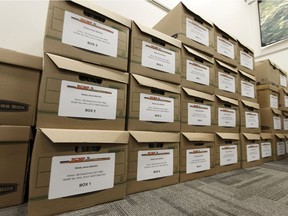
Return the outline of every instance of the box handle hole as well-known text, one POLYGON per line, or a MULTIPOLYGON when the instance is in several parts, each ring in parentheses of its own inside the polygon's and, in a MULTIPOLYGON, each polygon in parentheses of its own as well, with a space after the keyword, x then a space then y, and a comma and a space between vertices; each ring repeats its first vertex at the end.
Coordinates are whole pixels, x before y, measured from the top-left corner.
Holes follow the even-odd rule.
POLYGON ((194 20, 199 23, 203 25, 203 21, 197 17, 195 17, 194 20))
POLYGON ((230 140, 228 141, 224 141, 225 144, 232 144, 232 141, 230 140))
POLYGON ((202 59, 199 57, 195 56, 195 60, 202 63, 204 62, 203 59, 202 59))
POLYGON ((101 15, 91 11, 85 10, 83 11, 85 12, 83 12, 85 16, 92 18, 103 23, 104 23, 106 19, 104 18, 106 17, 101 16, 101 15))
POLYGON ((151 89, 151 93, 163 95, 165 95, 165 91, 164 90, 156 89, 151 89))
POLYGON ((101 146, 76 146, 75 148, 75 152, 79 153, 82 152, 99 152, 101 150, 101 146))
POLYGON ((79 80, 84 81, 85 81, 93 83, 101 84, 102 83, 102 79, 94 77, 85 76, 83 75, 79 75, 79 80))
POLYGON ((152 38, 152 42, 156 44, 158 44, 164 47, 165 47, 165 42, 161 40, 156 38, 152 38))
POLYGON ((165 144, 161 143, 149 143, 148 146, 150 148, 163 148, 163 145, 165 144))

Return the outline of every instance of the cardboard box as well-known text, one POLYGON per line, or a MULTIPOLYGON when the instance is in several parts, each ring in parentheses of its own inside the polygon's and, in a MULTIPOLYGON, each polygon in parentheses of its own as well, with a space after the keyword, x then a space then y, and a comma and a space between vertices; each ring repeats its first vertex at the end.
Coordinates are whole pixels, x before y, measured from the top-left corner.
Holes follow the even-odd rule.
POLYGON ((180 138, 179 133, 151 132, 143 131, 130 131, 128 162, 127 194, 135 193, 143 191, 150 190, 178 183, 179 181, 179 146, 180 138))
POLYGON ((44 44, 44 52, 47 52, 68 57, 69 58, 100 65, 124 71, 128 71, 129 39, 131 24, 131 20, 128 19, 97 5, 91 1, 72 0, 70 1, 50 1, 48 11, 44 44))
POLYGON ((214 103, 215 99, 214 95, 209 94, 191 89, 182 87, 181 98, 181 132, 210 132, 215 130, 215 107, 214 103))
POLYGON ((233 133, 239 133, 239 128, 240 124, 239 115, 240 115, 239 110, 239 105, 238 101, 230 98, 218 95, 216 95, 215 100, 215 115, 216 131, 222 132, 233 133))
POLYGON ((216 154, 215 161, 215 172, 216 174, 230 171, 238 169, 242 168, 241 167, 241 153, 240 138, 239 133, 224 133, 216 132, 215 141, 215 156, 216 154))
POLYGON ((128 73, 125 73, 91 64, 47 53, 44 57, 44 68, 41 82, 38 105, 37 123, 37 127, 80 129, 122 130, 125 128, 126 105, 127 95, 128 73))
POLYGON ((261 132, 272 133, 282 133, 283 128, 282 123, 283 120, 282 113, 280 110, 272 108, 264 108, 260 109, 260 116, 261 132))
POLYGON ((257 85, 257 95, 258 103, 260 104, 260 108, 270 108, 279 109, 279 98, 278 87, 275 86, 270 84, 267 84, 263 85, 257 85))
POLYGON ((283 111, 287 111, 288 113, 288 89, 286 88, 284 88, 280 87, 279 90, 279 109, 283 111))
POLYGON ((129 132, 125 131, 85 130, 59 129, 52 129, 42 128, 37 131, 31 163, 28 211, 28 215, 55 215, 61 213, 80 209, 123 198, 126 194, 127 167, 128 147, 129 132))
POLYGON ((281 133, 274 133, 273 136, 272 149, 273 159, 276 160, 282 160, 286 158, 286 137, 281 133))
POLYGON ((149 28, 139 24, 133 21, 132 26, 132 30, 130 44, 131 49, 130 54, 130 61, 129 72, 161 80, 179 84, 181 80, 181 42, 165 34, 154 29, 149 28))
POLYGON ((264 162, 261 160, 260 151, 260 142, 261 138, 260 137, 260 133, 241 133, 241 156, 242 158, 241 163, 241 167, 243 168, 247 168, 261 165, 264 162))
POLYGON ((269 60, 258 61, 260 62, 255 62, 255 70, 256 80, 257 84, 270 84, 274 85, 278 87, 280 83, 280 76, 279 67, 274 63, 271 60, 267 59, 269 60))
POLYGON ((172 132, 170 131, 180 132, 180 94, 181 90, 179 85, 169 83, 134 74, 130 74, 130 78, 129 93, 127 129, 130 130, 142 131, 140 130, 172 132))
POLYGON ((185 87, 212 94, 214 94, 214 79, 215 75, 214 63, 213 58, 210 57, 191 48, 183 44, 182 49, 182 53, 181 57, 182 61, 182 67, 181 65, 182 74, 181 85, 185 87))
POLYGON ((39 86, 40 79, 42 67, 42 58, 0 48, 0 78, 1 82, 0 89, 0 125, 16 125, 31 126, 35 124, 35 118, 37 101, 39 86))
POLYGON ((185 44, 196 49, 206 53, 210 55, 214 55, 214 43, 213 24, 190 10, 186 5, 181 2, 176 6, 153 27, 155 29, 180 40, 185 44))
POLYGON ((286 88, 287 88, 287 72, 286 72, 280 68, 279 69, 279 78, 280 76, 279 80, 280 79, 279 87, 286 88))
POLYGON ((28 160, 28 151, 31 132, 29 126, 6 126, 0 125, 0 158, 1 156, 0 165, 0 208, 5 207, 22 204, 24 200, 25 186, 27 180, 26 175, 26 171, 28 160))
POLYGON ((238 62, 238 69, 242 70, 252 75, 255 75, 255 64, 254 51, 246 45, 245 45, 238 40, 237 41, 237 49, 236 58, 238 62))
POLYGON ((215 94, 219 94, 228 97, 232 98, 237 99, 239 98, 239 94, 240 92, 238 82, 239 84, 239 79, 237 67, 231 66, 225 63, 215 59, 215 91, 214 89, 215 94))
POLYGON ((286 134, 288 133, 284 134, 285 138, 285 144, 286 154, 286 158, 288 155, 288 134, 286 134))
POLYGON ((273 161, 272 148, 272 144, 273 140, 272 133, 260 133, 261 141, 261 156, 263 163, 269 162, 273 161))
POLYGON ((180 152, 180 182, 184 182, 187 181, 206 177, 214 174, 215 164, 215 133, 181 133, 180 152))
POLYGON ((249 101, 241 100, 240 103, 240 131, 243 133, 259 133, 261 132, 260 123, 260 108, 258 103, 251 102, 249 101))
POLYGON ((249 101, 257 103, 257 97, 256 84, 256 80, 255 76, 245 72, 241 70, 238 70, 239 77, 238 82, 238 86, 240 99, 249 100, 249 101))
POLYGON ((283 124, 283 133, 286 134, 287 133, 288 135, 288 112, 284 111, 282 111, 282 116, 283 122, 282 126, 283 124))

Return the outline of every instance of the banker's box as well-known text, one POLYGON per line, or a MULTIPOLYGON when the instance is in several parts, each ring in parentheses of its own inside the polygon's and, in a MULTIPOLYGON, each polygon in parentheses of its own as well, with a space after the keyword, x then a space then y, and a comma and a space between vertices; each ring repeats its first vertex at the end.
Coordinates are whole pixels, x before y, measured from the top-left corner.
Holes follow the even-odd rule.
POLYGON ((239 77, 238 82, 238 89, 240 90, 239 95, 240 99, 246 100, 257 103, 257 97, 256 84, 256 80, 255 76, 245 72, 241 70, 238 70, 239 77))
POLYGON ((22 204, 24 200, 24 195, 25 191, 27 178, 26 177, 27 166, 29 157, 28 156, 28 152, 30 143, 31 135, 31 131, 29 126, 8 126, 0 125, 0 174, 0 208, 5 207, 22 204))
POLYGON ((282 124, 283 118, 282 113, 280 110, 272 108, 264 108, 260 109, 260 118, 261 132, 271 133, 275 132, 280 133, 282 133, 283 128, 282 124))
POLYGON ((180 166, 179 170, 180 174, 180 182, 184 182, 187 181, 206 177, 215 174, 214 170, 215 168, 215 133, 181 133, 180 152, 180 166))
POLYGON ((214 43, 213 24, 208 21, 204 19, 199 15, 193 12, 184 4, 181 2, 166 15, 153 27, 153 28, 175 38, 179 39, 182 43, 201 51, 210 55, 214 55, 214 43))
POLYGON ((185 87, 212 94, 214 93, 214 81, 215 77, 214 62, 213 58, 209 56, 197 51, 186 45, 182 45, 182 53, 181 57, 182 61, 181 71, 182 69, 181 80, 181 85, 185 87))
POLYGON ((68 57, 69 58, 75 59, 100 65, 124 71, 128 71, 129 39, 131 24, 132 21, 97 5, 92 1, 70 0, 72 1, 50 1, 48 11, 45 36, 44 41, 44 52, 47 52, 68 57))
POLYGON ((134 74, 130 74, 130 81, 129 90, 127 130, 135 130, 142 131, 140 130, 171 132, 171 131, 178 132, 180 131, 180 94, 181 90, 179 85, 169 83, 134 74))
POLYGON ((259 133, 261 132, 260 121, 260 108, 258 103, 256 103, 244 100, 239 100, 240 107, 240 131, 243 133, 259 133))
POLYGON ((288 112, 288 89, 286 88, 285 88, 281 87, 283 88, 279 88, 279 108, 280 110, 288 112))
POLYGON ((278 109, 279 107, 279 96, 278 87, 275 86, 271 84, 264 84, 262 85, 258 85, 256 86, 257 92, 257 98, 259 105, 260 103, 260 108, 271 108, 278 109))
POLYGON ((154 29, 152 29, 135 22, 132 22, 132 30, 130 44, 130 53, 129 72, 152 78, 170 82, 179 84, 181 80, 181 42, 154 29))
POLYGON ((180 134, 178 133, 155 132, 139 131, 130 131, 130 137, 128 147, 129 152, 128 157, 128 165, 127 188, 127 194, 137 193, 143 191, 150 190, 178 183, 179 181, 179 150, 180 134))
POLYGON ((282 111, 282 115, 283 125, 282 123, 283 127, 283 132, 284 134, 288 134, 288 112, 284 111, 282 111))
POLYGON ((94 206, 98 204, 121 199, 126 195, 126 186, 127 168, 128 146, 129 132, 121 131, 89 130, 57 129, 52 129, 42 128, 37 130, 32 156, 29 187, 28 215, 55 215, 61 213, 94 206))
POLYGON ((280 73, 279 68, 275 63, 268 59, 269 60, 258 61, 260 62, 255 62, 255 72, 257 84, 270 84, 274 85, 278 87, 280 84, 280 73))
POLYGON ((272 148, 273 138, 273 134, 271 133, 262 133, 261 131, 260 135, 261 139, 261 158, 263 163, 269 162, 273 161, 272 148))
POLYGON ((38 128, 44 127, 55 128, 86 129, 121 130, 125 130, 126 102, 127 94, 128 74, 111 69, 102 67, 92 64, 83 62, 52 54, 46 53, 44 57, 44 68, 40 86, 40 90, 38 103, 37 122, 36 124, 38 128))
POLYGON ((37 100, 42 67, 42 58, 20 53, 13 51, 5 49, 0 49, 0 78, 1 82, 0 89, 0 125, 16 125, 31 126, 35 124, 35 120, 37 100))
POLYGON ((286 158, 286 142, 285 144, 286 139, 285 135, 281 133, 273 133, 272 136, 273 137, 272 142, 272 152, 273 158, 275 161, 282 160, 286 158))
POLYGON ((236 57, 238 64, 238 69, 246 72, 252 75, 255 75, 255 64, 254 53, 252 49, 242 43, 238 40, 237 41, 237 52, 236 57))

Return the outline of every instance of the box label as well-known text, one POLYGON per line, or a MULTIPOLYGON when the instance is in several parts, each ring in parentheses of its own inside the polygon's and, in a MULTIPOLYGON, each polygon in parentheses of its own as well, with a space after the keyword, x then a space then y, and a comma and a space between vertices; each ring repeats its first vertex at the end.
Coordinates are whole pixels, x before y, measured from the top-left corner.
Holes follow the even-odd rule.
POLYGON ((227 40, 221 37, 217 36, 217 51, 218 53, 223 55, 231 59, 234 59, 235 58, 234 49, 234 44, 233 44, 227 40))
POLYGON ((284 130, 288 130, 288 118, 284 118, 286 119, 283 119, 283 126, 284 130))
POLYGON ((77 47, 91 51, 114 57, 117 57, 118 41, 118 30, 78 15, 67 11, 65 11, 63 29, 62 39, 62 43, 68 44, 77 47))
POLYGON ((274 115, 273 119, 273 123, 274 129, 279 130, 281 129, 281 118, 279 117, 275 117, 274 115))
POLYGON ((117 89, 108 88, 80 83, 67 81, 63 80, 61 83, 61 90, 60 95, 58 115, 60 116, 75 117, 87 118, 100 119, 116 119, 117 99, 117 89))
POLYGON ((188 18, 186 18, 186 36, 191 39, 197 42, 206 46, 209 46, 209 32, 208 28, 205 27, 199 23, 192 20, 188 18))
POLYGON ((152 179, 169 176, 173 175, 173 151, 172 149, 168 149, 166 150, 160 150, 142 151, 138 151, 137 175, 137 181, 152 179))
POLYGON ((211 107, 207 105, 203 105, 199 104, 188 103, 188 125, 196 125, 207 126, 211 125, 211 107))
POLYGON ((173 74, 175 74, 176 60, 175 56, 175 52, 172 51, 161 47, 154 44, 149 43, 143 40, 142 45, 142 66, 148 67, 154 69, 173 74))
POLYGON ((198 63, 188 60, 186 62, 186 69, 187 67, 186 74, 186 79, 193 82, 209 86, 210 75, 209 71, 210 71, 209 67, 198 63))
POLYGON ((141 93, 140 96, 140 107, 139 120, 142 121, 167 122, 174 122, 174 100, 173 98, 163 97, 152 95, 141 93))
POLYGON ((245 112, 245 123, 246 123, 245 127, 248 128, 259 128, 259 118, 258 113, 254 112, 245 112))
POLYGON ((232 109, 224 108, 218 108, 218 126, 227 127, 236 127, 236 111, 232 109))
POLYGON ((284 155, 285 155, 286 151, 285 150, 285 144, 282 140, 281 142, 277 142, 277 156, 284 155))
POLYGON ((71 196, 96 191, 113 188, 114 184, 115 157, 115 153, 107 153, 103 154, 96 154, 78 155, 60 156, 56 156, 52 157, 51 171, 49 189, 48 199, 53 199, 71 196))
POLYGON ((248 144, 250 145, 246 145, 247 157, 247 162, 255 161, 260 159, 260 153, 259 144, 248 144))
POLYGON ((224 146, 220 146, 220 166, 229 165, 229 164, 233 164, 237 163, 238 159, 237 149, 237 145, 228 145, 224 146))
POLYGON ((250 83, 245 81, 241 81, 241 95, 249 98, 255 98, 255 87, 254 85, 250 83))
POLYGON ((270 94, 270 106, 271 108, 275 108, 278 109, 278 97, 274 95, 270 94))
POLYGON ((288 96, 284 96, 285 109, 286 108, 288 107, 288 96))
POLYGON ((235 77, 225 73, 219 72, 218 75, 218 88, 222 90, 230 92, 235 93, 236 90, 235 77))
POLYGON ((272 151, 271 144, 270 142, 263 142, 265 143, 261 143, 261 152, 262 158, 269 157, 273 156, 272 155, 272 151))
POLYGON ((253 57, 250 55, 242 51, 240 51, 240 64, 245 67, 251 70, 253 70, 253 57))
POLYGON ((280 85, 286 88, 287 86, 287 77, 283 75, 280 74, 280 85))
POLYGON ((210 148, 201 148, 199 149, 191 149, 186 151, 186 172, 187 174, 192 173, 208 170, 210 169, 210 148))
POLYGON ((286 150, 286 154, 288 154, 288 141, 285 141, 286 150))

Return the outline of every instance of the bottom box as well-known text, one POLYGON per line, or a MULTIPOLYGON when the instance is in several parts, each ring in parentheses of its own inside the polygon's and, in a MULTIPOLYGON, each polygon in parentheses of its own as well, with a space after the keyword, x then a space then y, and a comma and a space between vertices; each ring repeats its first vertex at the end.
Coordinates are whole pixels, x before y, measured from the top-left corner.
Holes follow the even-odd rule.
POLYGON ((273 159, 276 160, 282 160, 286 158, 286 150, 285 143, 286 139, 284 135, 285 134, 275 133, 273 134, 272 151, 273 159))
POLYGON ((273 138, 272 133, 260 133, 261 141, 261 159, 263 163, 265 163, 273 161, 272 148, 273 138))

